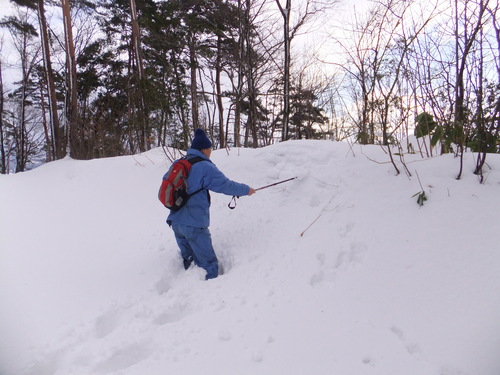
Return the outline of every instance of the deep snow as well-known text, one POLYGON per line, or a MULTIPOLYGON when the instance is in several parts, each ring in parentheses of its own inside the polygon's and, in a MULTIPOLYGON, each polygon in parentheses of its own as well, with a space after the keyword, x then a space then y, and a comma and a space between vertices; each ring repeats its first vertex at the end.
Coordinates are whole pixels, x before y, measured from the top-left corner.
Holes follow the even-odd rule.
POLYGON ((475 154, 466 153, 463 179, 457 182, 458 160, 451 155, 423 159, 419 154, 404 156, 412 176, 396 173, 380 146, 356 146, 326 141, 291 141, 260 149, 215 150, 211 158, 229 178, 258 187, 298 175, 298 179, 239 199, 235 211, 227 208, 230 197, 212 193, 211 229, 214 246, 226 272, 216 280, 204 281, 204 272, 196 267, 184 272, 173 236, 165 221, 167 211, 156 199, 157 188, 169 162, 161 148, 139 155, 89 161, 61 160, 22 174, 0 176, 0 375, 122 374, 127 375, 194 374, 324 375, 335 374, 424 375, 498 375, 500 371, 500 250, 498 239, 500 196, 500 155, 489 155, 484 185, 472 174, 475 154), (429 201, 419 208, 413 195, 421 190, 415 171, 417 171, 429 201))

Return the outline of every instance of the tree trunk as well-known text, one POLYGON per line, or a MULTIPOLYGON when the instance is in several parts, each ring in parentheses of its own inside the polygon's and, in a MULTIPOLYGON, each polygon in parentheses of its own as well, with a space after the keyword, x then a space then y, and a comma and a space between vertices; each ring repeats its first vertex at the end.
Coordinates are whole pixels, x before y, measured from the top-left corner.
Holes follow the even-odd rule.
POLYGON ((199 128, 199 106, 198 101, 197 78, 197 64, 195 44, 194 38, 191 34, 189 44, 190 67, 191 71, 191 85, 192 119, 193 132, 199 128))
POLYGON ((144 70, 141 49, 141 38, 138 20, 136 2, 135 0, 130 0, 132 35, 132 53, 135 63, 137 78, 136 82, 137 88, 137 97, 134 98, 133 105, 137 110, 132 112, 135 114, 135 120, 139 128, 138 137, 139 150, 142 152, 149 149, 149 140, 150 136, 148 126, 148 115, 146 109, 146 105, 143 88, 144 78, 144 70))
POLYGON ((241 112, 241 103, 243 94, 244 74, 243 63, 244 65, 245 45, 245 38, 244 33, 247 32, 249 20, 249 7, 247 6, 244 13, 242 11, 242 0, 238 0, 238 8, 240 16, 239 22, 238 45, 237 78, 237 83, 235 95, 235 107, 234 130, 234 147, 240 147, 241 112), (240 17, 244 14, 243 18, 240 17))
POLYGON ((47 162, 55 160, 54 152, 50 134, 49 126, 46 119, 47 118, 46 113, 45 97, 43 84, 44 83, 40 82, 40 97, 42 117, 42 121, 47 149, 46 156, 47 154, 46 160, 47 162))
MULTIPOLYGON (((253 75, 253 64, 250 51, 248 51, 247 56, 247 74, 248 96, 249 106, 245 142, 246 147, 250 146, 248 141, 248 137, 251 131, 252 139, 252 147, 258 147, 257 132, 257 128, 256 93, 255 83, 253 75)), ((249 49, 249 45, 247 43, 247 49, 249 49)))
POLYGON ((3 122, 4 100, 3 82, 2 75, 2 63, 0 59, 0 162, 1 166, 0 173, 2 174, 6 174, 7 170, 6 166, 7 164, 5 151, 4 144, 4 137, 3 122))
POLYGON ((59 123, 55 85, 54 80, 54 76, 52 68, 48 31, 44 7, 44 0, 37 0, 37 7, 41 40, 43 56, 44 68, 48 94, 49 112, 49 116, 51 135, 47 142, 49 153, 51 160, 59 159, 63 158, 65 153, 64 138, 59 123))
MULTIPOLYGON (((487 149, 486 120, 484 114, 483 107, 484 91, 483 86, 484 70, 483 39, 483 31, 482 29, 478 40, 480 45, 479 52, 478 81, 478 85, 476 94, 477 98, 476 100, 477 104, 476 117, 476 126, 478 146, 478 156, 476 162, 476 167, 473 174, 480 175, 480 180, 482 184, 484 178, 482 169, 486 161, 487 149)), ((482 0, 479 6, 483 6, 482 0)))
POLYGON ((222 69, 221 62, 222 58, 221 43, 221 39, 220 34, 217 38, 217 50, 216 67, 215 65, 216 73, 215 71, 216 77, 217 107, 218 111, 219 131, 220 145, 221 150, 226 147, 226 136, 224 126, 224 111, 222 99, 221 78, 221 73, 222 69))
POLYGON ((27 91, 27 86, 29 78, 28 67, 28 58, 26 48, 26 41, 27 37, 25 33, 23 36, 24 42, 22 48, 21 55, 22 77, 22 81, 19 116, 19 125, 16 137, 16 167, 15 172, 17 173, 25 170, 27 157, 26 152, 26 113, 27 91))
POLYGON ((283 94, 284 98, 283 100, 284 104, 283 111, 283 127, 282 140, 284 141, 288 139, 289 127, 290 105, 290 70, 291 48, 290 26, 291 4, 291 0, 287 0, 284 9, 279 0, 275 0, 278 6, 283 18, 284 47, 284 52, 283 81, 283 94))
POLYGON ((464 76, 467 64, 467 59, 476 40, 477 35, 482 28, 483 20, 485 9, 482 2, 480 4, 480 10, 477 16, 477 22, 470 34, 466 34, 467 36, 464 42, 463 49, 460 49, 458 9, 458 0, 456 0, 455 4, 456 20, 455 18, 456 26, 455 34, 456 40, 456 75, 455 108, 455 126, 462 131, 458 142, 460 153, 460 165, 459 172, 456 178, 460 180, 463 170, 463 158, 465 149, 466 133, 464 128, 466 120, 465 111, 465 95, 464 76))
MULTIPOLYGON (((182 134, 183 138, 184 147, 189 147, 189 128, 188 117, 187 113, 188 111, 185 107, 183 98, 184 96, 181 91, 182 81, 182 77, 180 76, 178 60, 175 51, 171 51, 171 58, 173 65, 173 70, 175 75, 177 95, 177 102, 176 107, 179 108, 179 115, 183 130, 182 134)), ((179 146, 181 145, 177 145, 178 148, 183 148, 179 146)))
MULTIPOLYGON (((250 132, 252 137, 251 147, 258 147, 257 130, 257 90, 255 86, 254 71, 255 69, 253 55, 250 30, 246 30, 245 36, 246 48, 246 53, 245 57, 246 69, 247 91, 249 105, 245 136, 245 145, 246 147, 250 146, 249 140, 250 132)), ((247 0, 247 8, 249 9, 251 4, 249 0, 247 0)))
POLYGON ((70 156, 75 157, 81 157, 83 152, 81 145, 83 140, 81 139, 82 135, 79 127, 78 114, 77 81, 77 75, 75 51, 72 29, 72 24, 70 6, 69 0, 61 0, 63 15, 63 19, 66 53, 67 75, 67 104, 66 113, 67 125, 69 129, 68 135, 70 139, 68 143, 70 156))

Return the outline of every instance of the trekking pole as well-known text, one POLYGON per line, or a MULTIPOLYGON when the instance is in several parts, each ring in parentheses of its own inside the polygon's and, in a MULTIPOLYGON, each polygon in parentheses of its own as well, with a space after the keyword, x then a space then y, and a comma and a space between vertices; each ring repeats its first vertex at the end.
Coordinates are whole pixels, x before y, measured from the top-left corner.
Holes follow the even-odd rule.
MULTIPOLYGON (((261 190, 287 182, 288 182, 297 178, 298 177, 295 177, 291 178, 281 181, 255 189, 255 191, 261 190)), ((228 205, 228 206, 230 209, 234 209, 236 206, 236 198, 239 198, 239 196, 233 196, 231 200, 228 205)))
POLYGON ((281 181, 256 189, 254 190, 256 191, 264 189, 280 184, 296 179, 298 177, 292 177, 294 178, 290 178, 286 180, 281 181))

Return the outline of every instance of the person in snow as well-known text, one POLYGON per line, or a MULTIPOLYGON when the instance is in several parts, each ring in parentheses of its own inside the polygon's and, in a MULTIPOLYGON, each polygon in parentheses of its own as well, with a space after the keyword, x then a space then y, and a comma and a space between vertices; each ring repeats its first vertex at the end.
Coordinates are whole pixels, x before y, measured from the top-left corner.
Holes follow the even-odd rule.
POLYGON ((197 129, 194 135, 191 146, 187 152, 187 158, 200 157, 205 160, 192 164, 187 180, 188 194, 203 189, 191 197, 179 211, 171 211, 167 219, 167 223, 172 228, 183 259, 184 267, 187 271, 192 262, 207 271, 206 280, 216 278, 219 273, 219 266, 217 257, 212 246, 211 235, 208 228, 210 223, 209 217, 210 197, 209 191, 235 196, 253 195, 256 190, 247 185, 230 180, 222 173, 210 159, 212 148, 212 144, 202 129, 197 129))

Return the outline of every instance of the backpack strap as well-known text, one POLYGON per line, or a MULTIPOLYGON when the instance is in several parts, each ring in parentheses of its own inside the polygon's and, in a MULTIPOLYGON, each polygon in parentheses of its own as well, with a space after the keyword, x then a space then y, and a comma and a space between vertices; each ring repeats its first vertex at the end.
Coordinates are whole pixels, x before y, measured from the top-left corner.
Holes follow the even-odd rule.
MULTIPOLYGON (((199 162, 204 161, 208 161, 205 159, 201 157, 197 156, 192 158, 187 159, 187 156, 186 159, 188 160, 191 165, 193 165, 199 162)), ((189 194, 189 198, 190 197, 198 193, 203 190, 207 190, 204 188, 200 188, 200 189, 196 191, 191 194, 189 194)), ((207 192, 208 194, 208 189, 207 192)))
POLYGON ((202 161, 206 161, 207 160, 201 157, 197 156, 189 159, 185 158, 192 164, 190 165, 193 165, 197 163, 202 161))

